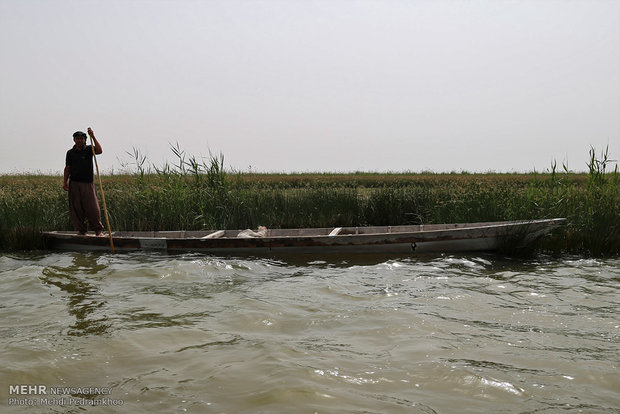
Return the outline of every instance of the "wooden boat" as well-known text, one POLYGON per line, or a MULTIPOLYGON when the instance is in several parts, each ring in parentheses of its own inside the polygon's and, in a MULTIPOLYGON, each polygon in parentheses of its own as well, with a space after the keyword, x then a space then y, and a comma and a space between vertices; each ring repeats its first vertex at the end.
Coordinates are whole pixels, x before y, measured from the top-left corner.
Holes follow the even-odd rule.
MULTIPOLYGON (((115 251, 201 252, 218 255, 235 255, 285 253, 405 253, 472 251, 494 250, 507 243, 524 246, 565 222, 564 218, 549 219, 474 223, 357 227, 291 229, 229 230, 179 231, 133 232, 112 232, 115 251)), ((91 235, 78 235, 74 232, 51 231, 44 233, 47 246, 52 249, 78 251, 110 251, 110 238, 91 235)))

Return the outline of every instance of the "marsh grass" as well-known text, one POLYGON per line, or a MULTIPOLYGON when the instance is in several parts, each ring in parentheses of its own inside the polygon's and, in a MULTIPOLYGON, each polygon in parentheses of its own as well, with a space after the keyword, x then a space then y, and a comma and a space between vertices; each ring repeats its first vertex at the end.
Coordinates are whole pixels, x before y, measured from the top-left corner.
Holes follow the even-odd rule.
MULTIPOLYGON (((538 249, 559 253, 566 252, 596 255, 616 255, 620 253, 620 185, 617 168, 611 173, 607 171, 612 161, 605 152, 590 159, 590 174, 572 174, 565 165, 561 172, 553 164, 549 173, 515 174, 258 174, 224 171, 224 156, 210 154, 209 158, 199 159, 188 155, 177 145, 171 148, 177 160, 160 166, 149 166, 144 156, 133 150, 137 173, 124 175, 107 175, 102 177, 111 223, 113 230, 238 229, 266 226, 273 228, 323 227, 471 222, 566 217, 568 222, 566 227, 543 240, 538 249)), ((45 176, 0 176, 0 249, 34 249, 42 247, 40 232, 44 230, 71 230, 66 193, 61 189, 62 178, 45 176)))
MULTIPOLYGON (((68 213, 68 203, 62 188, 57 188, 57 182, 49 177, 39 176, 31 176, 9 177, 5 176, 0 178, 0 249, 37 249, 42 247, 41 230, 45 228, 67 228, 70 224, 68 213)), ((62 186, 62 177, 59 182, 62 186)))

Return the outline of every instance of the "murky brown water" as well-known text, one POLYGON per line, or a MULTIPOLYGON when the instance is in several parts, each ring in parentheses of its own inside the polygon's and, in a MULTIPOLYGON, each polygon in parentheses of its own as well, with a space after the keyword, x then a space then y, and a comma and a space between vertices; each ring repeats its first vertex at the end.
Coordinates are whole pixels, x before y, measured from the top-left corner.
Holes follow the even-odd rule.
POLYGON ((566 412, 603 413, 620 412, 619 338, 620 259, 546 258, 524 261, 485 255, 404 258, 252 259, 226 259, 198 255, 12 254, 0 254, 0 395, 2 412, 261 413, 481 413, 543 413, 566 412), (81 388, 65 391, 56 387, 81 388))

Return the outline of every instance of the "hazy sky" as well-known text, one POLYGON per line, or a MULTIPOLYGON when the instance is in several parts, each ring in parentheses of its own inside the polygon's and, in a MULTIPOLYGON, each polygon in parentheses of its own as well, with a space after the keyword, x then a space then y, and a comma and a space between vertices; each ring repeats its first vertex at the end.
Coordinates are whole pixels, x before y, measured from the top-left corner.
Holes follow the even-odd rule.
POLYGON ((102 171, 118 170, 135 146, 155 166, 174 158, 169 145, 175 143, 195 157, 223 152, 226 166, 244 171, 278 172, 393 171, 545 171, 554 159, 574 170, 583 171, 591 144, 600 152, 608 144, 613 157, 620 157, 620 0, 520 0, 516 1, 396 0, 201 0, 152 1, 122 0, 0 0, 0 173, 30 172, 61 173, 74 131, 92 126, 105 151, 98 159, 102 171))

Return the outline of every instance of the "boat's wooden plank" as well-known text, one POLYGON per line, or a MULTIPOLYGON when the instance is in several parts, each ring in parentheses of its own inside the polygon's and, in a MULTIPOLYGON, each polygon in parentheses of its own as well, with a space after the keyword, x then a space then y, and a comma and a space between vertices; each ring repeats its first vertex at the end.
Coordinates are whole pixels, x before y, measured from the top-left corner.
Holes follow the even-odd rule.
POLYGON ((182 230, 173 231, 164 230, 155 232, 154 237, 159 238, 186 238, 186 231, 182 230))
POLYGON ((342 231, 342 227, 336 227, 330 232, 328 236, 332 237, 337 235, 342 231))
POLYGON ((225 234, 225 230, 220 230, 216 231, 201 238, 204 239, 213 239, 222 237, 225 234))

